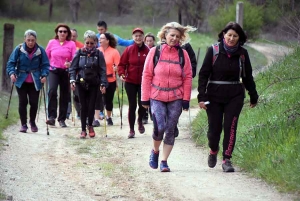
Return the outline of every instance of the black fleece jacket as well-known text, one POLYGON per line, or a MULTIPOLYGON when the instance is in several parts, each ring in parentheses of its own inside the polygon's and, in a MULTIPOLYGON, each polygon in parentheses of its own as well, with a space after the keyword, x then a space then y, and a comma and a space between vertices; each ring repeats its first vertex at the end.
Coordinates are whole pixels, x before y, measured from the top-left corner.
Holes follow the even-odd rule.
POLYGON ((193 75, 192 74, 193 79, 195 77, 197 72, 196 73, 197 69, 197 62, 195 54, 191 45, 189 44, 191 43, 188 43, 182 46, 182 48, 186 50, 189 56, 191 63, 192 67, 192 71, 193 75))
POLYGON ((108 87, 108 83, 106 75, 106 65, 103 53, 97 49, 97 50, 90 55, 89 55, 81 49, 76 52, 76 53, 69 69, 70 79, 71 83, 73 81, 79 82, 78 77, 79 76, 83 73, 84 68, 89 67, 91 67, 97 72, 99 80, 95 83, 101 84, 107 88, 108 87))
POLYGON ((239 49, 229 57, 223 46, 223 42, 220 42, 219 47, 219 54, 213 66, 213 48, 209 47, 205 57, 201 68, 199 72, 198 85, 198 102, 205 101, 213 101, 226 103, 231 99, 239 95, 244 94, 244 86, 248 92, 250 96, 250 101, 252 104, 256 104, 258 99, 258 95, 256 90, 256 86, 252 74, 252 68, 247 50, 240 46, 239 49), (240 81, 240 70, 239 61, 240 55, 244 55, 245 59, 245 77, 243 77, 243 73, 241 73, 243 85, 241 84, 211 84, 207 85, 209 80, 218 81, 240 81))

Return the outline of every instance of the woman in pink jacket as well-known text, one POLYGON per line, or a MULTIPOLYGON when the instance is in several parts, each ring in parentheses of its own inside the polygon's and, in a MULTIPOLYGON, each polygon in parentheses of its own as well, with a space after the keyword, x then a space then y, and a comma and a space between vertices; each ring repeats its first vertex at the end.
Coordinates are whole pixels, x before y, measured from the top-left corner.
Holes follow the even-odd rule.
POLYGON ((172 150, 175 139, 174 131, 182 110, 188 111, 192 85, 192 71, 190 59, 186 51, 179 47, 189 41, 189 36, 187 32, 196 30, 194 28, 189 26, 185 27, 175 22, 165 24, 158 33, 157 37, 159 38, 160 47, 160 53, 158 61, 155 67, 154 60, 156 48, 152 48, 147 56, 144 68, 142 80, 142 92, 141 99, 143 107, 148 108, 151 104, 151 111, 153 119, 154 128, 152 137, 153 139, 153 148, 151 152, 149 164, 151 168, 158 169, 159 148, 164 137, 163 151, 161 159, 160 168, 160 172, 169 172, 170 168, 168 167, 167 160, 172 150))

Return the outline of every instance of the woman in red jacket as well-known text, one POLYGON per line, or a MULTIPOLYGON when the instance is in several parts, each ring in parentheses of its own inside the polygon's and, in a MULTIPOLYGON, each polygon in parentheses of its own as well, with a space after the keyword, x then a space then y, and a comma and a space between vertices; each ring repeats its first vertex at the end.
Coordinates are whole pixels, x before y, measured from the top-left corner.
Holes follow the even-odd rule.
POLYGON ((132 37, 134 41, 134 44, 127 47, 124 51, 121 57, 120 62, 118 66, 118 73, 122 81, 125 82, 125 89, 127 94, 129 105, 128 117, 130 129, 129 133, 128 138, 133 138, 135 135, 134 125, 135 125, 136 114, 135 114, 137 106, 137 94, 138 96, 138 103, 139 107, 138 112, 138 129, 141 134, 145 132, 144 126, 142 122, 142 119, 146 111, 146 109, 142 107, 141 102, 141 86, 142 74, 145 61, 147 55, 150 49, 144 44, 144 31, 140 28, 135 28, 132 33, 132 37))

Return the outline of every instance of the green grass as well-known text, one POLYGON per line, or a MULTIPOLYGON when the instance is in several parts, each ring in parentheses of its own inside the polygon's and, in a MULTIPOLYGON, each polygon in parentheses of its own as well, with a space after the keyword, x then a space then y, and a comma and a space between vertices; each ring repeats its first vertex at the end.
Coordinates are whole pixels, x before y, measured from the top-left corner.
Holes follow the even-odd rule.
POLYGON ((15 87, 14 90, 11 100, 10 106, 8 111, 9 95, 8 93, 0 92, 0 134, 0 139, 4 139, 2 135, 3 134, 3 130, 7 128, 10 125, 17 123, 19 119, 18 110, 17 111, 18 105, 18 99, 15 93, 16 91, 15 87), (8 117, 6 120, 6 116, 7 112, 8 112, 8 117))
MULTIPOLYGON (((234 163, 255 176, 263 179, 268 182, 277 186, 279 190, 286 192, 300 193, 300 177, 299 173, 300 165, 300 103, 299 99, 300 91, 299 87, 300 83, 300 47, 298 47, 293 54, 288 56, 283 60, 272 65, 269 71, 258 75, 256 79, 257 89, 260 96, 258 106, 253 109, 249 109, 249 97, 246 98, 243 110, 240 117, 238 126, 236 148, 233 157, 234 163)), ((198 144, 207 147, 207 141, 206 137, 207 127, 207 118, 205 112, 200 112, 193 123, 193 137, 198 144)))

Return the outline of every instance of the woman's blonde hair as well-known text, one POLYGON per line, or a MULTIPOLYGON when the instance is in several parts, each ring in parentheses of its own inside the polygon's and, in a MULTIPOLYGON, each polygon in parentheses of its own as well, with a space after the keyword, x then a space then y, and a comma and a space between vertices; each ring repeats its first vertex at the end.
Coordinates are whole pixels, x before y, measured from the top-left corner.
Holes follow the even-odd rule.
POLYGON ((180 45, 181 46, 187 43, 191 40, 188 33, 189 32, 195 31, 197 28, 190 26, 183 26, 176 22, 170 22, 168 23, 162 27, 160 31, 158 32, 157 36, 159 39, 158 44, 163 43, 166 41, 166 35, 169 31, 171 29, 175 29, 179 31, 181 35, 181 37, 179 41, 180 45))

